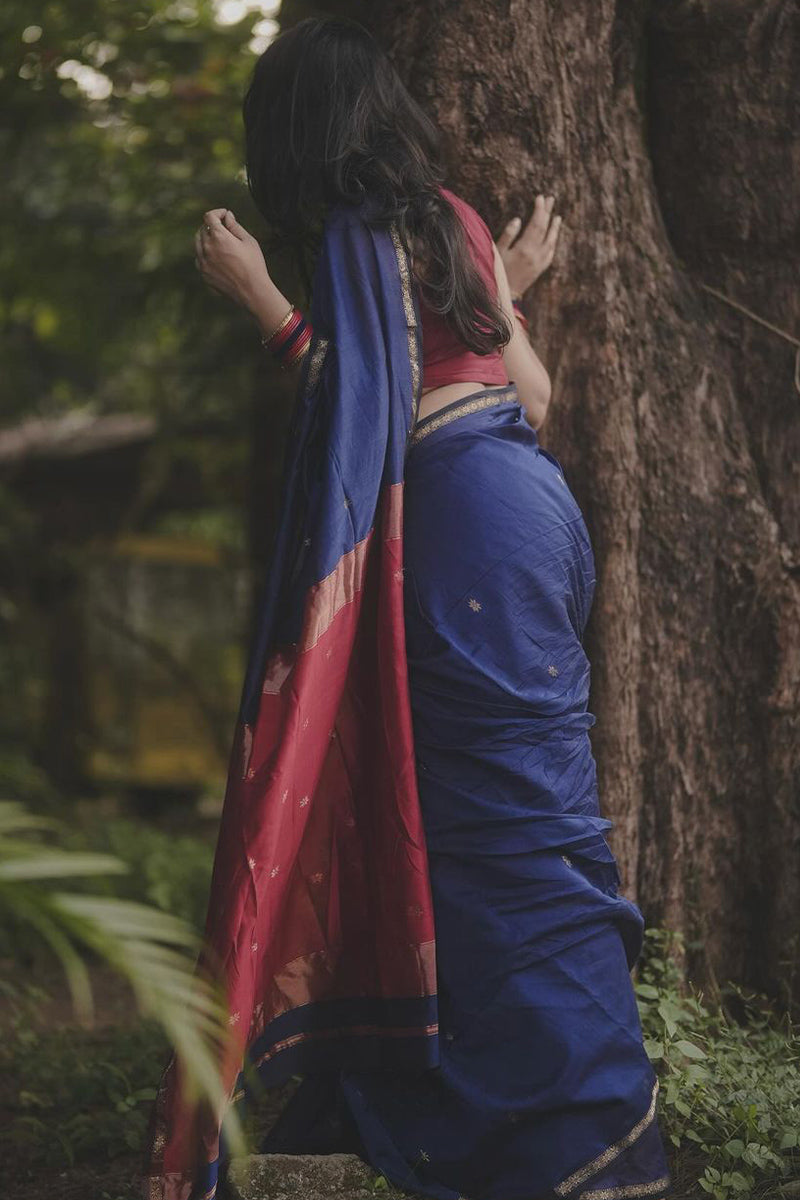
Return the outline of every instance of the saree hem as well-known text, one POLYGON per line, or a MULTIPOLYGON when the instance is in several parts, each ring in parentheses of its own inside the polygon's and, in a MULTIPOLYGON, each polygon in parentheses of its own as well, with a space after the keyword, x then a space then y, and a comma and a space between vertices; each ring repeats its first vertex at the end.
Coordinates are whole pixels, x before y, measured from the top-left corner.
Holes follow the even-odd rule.
MULTIPOLYGON (((656 1079, 653 1084, 650 1103, 644 1116, 621 1138, 571 1174, 554 1188, 555 1194, 559 1197, 567 1198, 590 1179, 595 1176, 638 1140, 656 1119, 656 1108, 660 1082, 656 1079)), ((645 1185, 632 1184, 617 1188, 582 1191, 576 1196, 576 1200, 613 1200, 617 1197, 647 1195, 658 1191, 656 1184, 662 1183, 664 1179, 645 1185), (639 1192, 624 1189, 638 1187, 645 1189, 639 1192)))

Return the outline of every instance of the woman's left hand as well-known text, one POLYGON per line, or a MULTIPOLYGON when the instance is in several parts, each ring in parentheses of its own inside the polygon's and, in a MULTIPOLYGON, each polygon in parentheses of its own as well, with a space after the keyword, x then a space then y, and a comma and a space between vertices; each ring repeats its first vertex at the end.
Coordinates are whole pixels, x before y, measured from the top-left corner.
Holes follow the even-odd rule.
POLYGON ((257 240, 242 226, 238 223, 230 210, 221 208, 205 212, 202 226, 195 236, 195 262, 205 281, 215 290, 251 310, 271 281, 261 248, 257 240))
POLYGON ((519 233, 522 222, 519 217, 512 218, 497 240, 497 248, 503 261, 513 298, 521 298, 524 293, 550 266, 556 249, 562 219, 560 215, 553 215, 554 196, 536 195, 533 212, 525 228, 519 233))

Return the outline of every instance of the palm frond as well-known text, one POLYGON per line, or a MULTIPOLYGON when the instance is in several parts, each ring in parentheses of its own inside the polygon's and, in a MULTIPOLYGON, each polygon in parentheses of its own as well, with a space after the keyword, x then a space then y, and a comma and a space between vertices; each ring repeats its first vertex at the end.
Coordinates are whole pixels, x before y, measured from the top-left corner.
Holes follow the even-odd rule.
POLYGON ((126 872, 126 864, 113 856, 70 851, 38 842, 29 836, 57 830, 57 824, 31 814, 20 804, 0 802, 0 911, 36 933, 57 956, 63 966, 77 1014, 91 1020, 93 1005, 90 978, 84 959, 87 950, 100 957, 128 981, 142 1015, 153 1019, 164 1030, 180 1063, 189 1101, 203 1102, 224 1120, 225 1134, 233 1153, 244 1152, 242 1127, 222 1087, 220 1064, 230 1033, 227 1008, 221 989, 195 970, 201 942, 196 931, 183 920, 141 903, 42 887, 56 880, 126 872))

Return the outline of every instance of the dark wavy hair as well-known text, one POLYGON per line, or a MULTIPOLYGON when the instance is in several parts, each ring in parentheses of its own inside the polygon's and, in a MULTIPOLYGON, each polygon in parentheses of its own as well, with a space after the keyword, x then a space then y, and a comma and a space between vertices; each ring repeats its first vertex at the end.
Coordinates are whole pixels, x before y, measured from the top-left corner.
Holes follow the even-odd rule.
POLYGON ((427 307, 441 315, 462 342, 477 354, 487 354, 508 343, 512 330, 474 264, 460 217, 439 189, 444 180, 440 139, 434 124, 408 92, 387 55, 361 23, 345 18, 306 18, 280 34, 258 58, 243 104, 247 184, 256 206, 272 232, 276 244, 292 247, 307 287, 327 208, 341 202, 359 204, 369 197, 370 221, 383 228, 395 221, 407 251, 413 255, 414 275, 427 307))

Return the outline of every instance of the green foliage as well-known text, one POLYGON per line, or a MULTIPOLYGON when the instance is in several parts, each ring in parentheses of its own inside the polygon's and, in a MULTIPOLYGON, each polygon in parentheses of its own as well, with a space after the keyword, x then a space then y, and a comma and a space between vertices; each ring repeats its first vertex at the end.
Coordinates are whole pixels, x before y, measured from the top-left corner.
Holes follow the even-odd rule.
MULTIPOLYGON (((208 1102, 214 1110, 225 1111, 226 1101, 218 1066, 229 1039, 226 1004, 218 988, 194 972, 200 942, 194 930, 182 920, 137 902, 63 889, 61 881, 126 871, 125 864, 109 855, 68 850, 46 838, 54 822, 32 815, 20 805, 0 802, 0 919, 26 927, 31 937, 47 945, 65 971, 76 1013, 86 1022, 93 1018, 93 993, 86 959, 89 954, 103 961, 129 984, 141 1014, 158 1022, 183 1067, 188 1094, 208 1102)), ((230 1107, 226 1114, 226 1131, 232 1144, 243 1145, 238 1116, 230 1107)))
POLYGON ((100 819, 83 819, 67 836, 65 844, 74 850, 84 849, 112 855, 126 864, 128 872, 120 878, 95 880, 92 890, 149 904, 185 920, 195 928, 202 928, 205 918, 214 846, 210 840, 174 833, 130 818, 114 817, 100 819))
POLYGON ((664 1132, 679 1153, 694 1156, 705 1165, 696 1183, 715 1200, 749 1196, 766 1184, 778 1187, 800 1178, 800 1041, 790 1019, 775 1017, 764 1000, 730 985, 724 992, 722 1006, 708 1006, 699 994, 685 992, 676 958, 682 944, 679 935, 650 929, 636 988, 647 1052, 661 1080, 660 1111, 664 1132))
POLYGON ((14 1115, 0 1132, 0 1148, 6 1161, 13 1156, 16 1171, 73 1165, 88 1159, 107 1160, 133 1152, 139 1155, 144 1144, 154 1088, 169 1049, 163 1034, 154 1022, 143 1022, 130 1029, 86 1031, 63 1025, 47 1032, 37 1027, 36 1012, 45 997, 36 989, 16 989, 4 984, 4 1000, 10 1011, 0 1042, 3 1106, 14 1115))
POLYGON ((230 411, 231 402, 246 400, 250 374, 258 352, 252 328, 231 305, 200 284, 194 264, 193 235, 207 207, 229 206, 252 225, 254 216, 243 181, 241 99, 255 59, 249 42, 261 13, 252 11, 235 25, 219 25, 212 0, 144 0, 129 6, 110 0, 48 1, 8 0, 0 17, 0 140, 4 177, 0 211, 0 348, 4 363, 3 414, 48 415, 86 404, 101 410, 136 409, 157 412, 163 419, 230 411))

